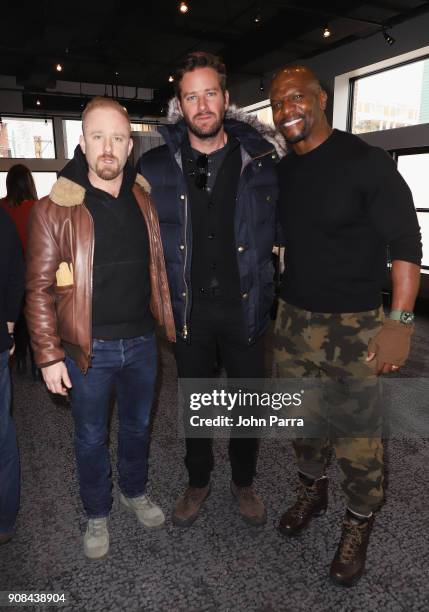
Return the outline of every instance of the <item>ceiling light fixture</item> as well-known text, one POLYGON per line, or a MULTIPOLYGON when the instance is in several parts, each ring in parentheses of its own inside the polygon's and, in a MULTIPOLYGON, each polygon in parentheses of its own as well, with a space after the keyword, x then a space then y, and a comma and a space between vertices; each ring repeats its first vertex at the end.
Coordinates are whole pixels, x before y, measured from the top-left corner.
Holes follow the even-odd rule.
POLYGON ((55 68, 57 72, 61 72, 63 69, 62 65, 59 63, 57 63, 55 67, 55 68))
POLYGON ((254 16, 253 21, 257 26, 261 25, 262 21, 262 15, 259 13, 258 13, 254 16))
POLYGON ((37 99, 36 101, 36 105, 39 106, 41 105, 41 103, 40 99, 37 99))
POLYGON ((396 41, 392 36, 388 34, 388 33, 384 28, 382 32, 382 33, 386 43, 390 46, 392 46, 396 41))
POLYGON ((329 27, 327 25, 323 30, 323 37, 326 39, 330 37, 331 37, 332 33, 329 27))
POLYGON ((174 81, 174 77, 171 75, 168 77, 168 81, 171 83, 174 81))
POLYGON ((264 78, 262 75, 260 79, 259 90, 262 92, 264 92, 265 88, 264 82, 264 78))
POLYGON ((183 1, 179 3, 179 5, 178 9, 181 14, 186 14, 189 10, 189 6, 187 2, 183 1))

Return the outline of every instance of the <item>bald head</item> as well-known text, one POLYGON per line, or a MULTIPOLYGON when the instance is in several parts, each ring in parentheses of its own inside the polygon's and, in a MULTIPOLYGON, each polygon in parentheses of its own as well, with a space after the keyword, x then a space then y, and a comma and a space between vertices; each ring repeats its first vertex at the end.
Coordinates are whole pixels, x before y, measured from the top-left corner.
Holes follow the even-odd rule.
POLYGON ((308 152, 323 142, 331 134, 331 129, 327 121, 325 113, 327 99, 327 95, 321 86, 318 79, 311 69, 300 65, 286 66, 276 73, 271 83, 270 96, 274 122, 277 128, 282 134, 290 146, 299 154, 308 152))
POLYGON ((287 65, 277 72, 274 76, 271 83, 271 89, 277 83, 286 80, 297 79, 301 82, 307 83, 309 87, 314 88, 315 91, 321 91, 322 89, 320 82, 314 72, 308 67, 301 65, 287 65))

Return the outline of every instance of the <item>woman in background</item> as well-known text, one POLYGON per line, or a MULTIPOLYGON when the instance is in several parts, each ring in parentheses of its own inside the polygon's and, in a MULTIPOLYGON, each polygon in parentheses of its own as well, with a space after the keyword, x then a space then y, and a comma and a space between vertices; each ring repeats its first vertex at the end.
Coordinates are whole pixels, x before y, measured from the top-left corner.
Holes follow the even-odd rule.
MULTIPOLYGON (((28 221, 31 209, 37 199, 37 194, 35 184, 30 170, 24 165, 20 164, 16 164, 9 169, 6 180, 6 187, 7 193, 6 197, 0 200, 0 205, 11 217, 16 227, 21 243, 24 256, 27 242, 27 229, 28 221)), ((32 375, 35 380, 39 378, 39 374, 33 360, 33 354, 30 345, 28 332, 23 311, 21 313, 15 327, 15 357, 18 372, 22 374, 26 372, 27 368, 27 348, 30 352, 32 375)))

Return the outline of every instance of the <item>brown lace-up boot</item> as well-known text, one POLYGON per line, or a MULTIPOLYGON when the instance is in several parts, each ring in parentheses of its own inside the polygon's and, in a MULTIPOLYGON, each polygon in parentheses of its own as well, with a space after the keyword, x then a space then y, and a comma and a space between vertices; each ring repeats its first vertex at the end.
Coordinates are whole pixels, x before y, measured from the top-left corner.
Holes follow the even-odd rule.
POLYGON ((297 499, 294 505, 290 508, 282 515, 279 526, 279 530, 283 535, 292 536, 299 535, 308 525, 312 517, 316 517, 322 515, 326 512, 328 499, 328 479, 324 477, 313 481, 301 474, 299 475, 300 481, 297 499))
POLYGON ((349 511, 347 511, 343 522, 341 539, 330 568, 330 576, 331 580, 338 584, 346 586, 351 586, 357 583, 364 572, 367 548, 371 531, 374 523, 374 516, 372 515, 368 518, 361 519, 349 511))
POLYGON ((244 521, 248 524, 254 526, 259 526, 266 523, 266 510, 263 502, 252 486, 239 487, 231 480, 231 493, 237 500, 239 504, 239 511, 244 521))
POLYGON ((210 493, 210 485, 201 488, 193 487, 187 487, 183 495, 178 498, 172 517, 172 521, 175 526, 184 527, 188 527, 195 521, 204 502, 210 493))

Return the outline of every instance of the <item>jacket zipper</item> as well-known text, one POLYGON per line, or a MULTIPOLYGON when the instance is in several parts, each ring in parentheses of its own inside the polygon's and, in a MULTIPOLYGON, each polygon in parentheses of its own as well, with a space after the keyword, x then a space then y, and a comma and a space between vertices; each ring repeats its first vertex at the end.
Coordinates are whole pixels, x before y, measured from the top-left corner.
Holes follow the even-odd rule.
POLYGON ((86 206, 82 204, 83 208, 86 210, 89 217, 92 233, 92 238, 90 248, 91 269, 90 280, 91 295, 90 297, 89 320, 89 345, 88 364, 88 368, 90 367, 92 359, 92 308, 93 286, 93 268, 94 246, 94 228, 92 216, 86 206))
POLYGON ((188 204, 187 195, 185 195, 184 203, 185 209, 185 229, 184 240, 185 252, 183 272, 183 279, 185 287, 185 305, 184 316, 183 335, 184 339, 187 339, 188 333, 187 319, 188 299, 188 286, 186 280, 187 251, 187 230, 188 218, 187 220, 188 214, 188 204))

